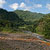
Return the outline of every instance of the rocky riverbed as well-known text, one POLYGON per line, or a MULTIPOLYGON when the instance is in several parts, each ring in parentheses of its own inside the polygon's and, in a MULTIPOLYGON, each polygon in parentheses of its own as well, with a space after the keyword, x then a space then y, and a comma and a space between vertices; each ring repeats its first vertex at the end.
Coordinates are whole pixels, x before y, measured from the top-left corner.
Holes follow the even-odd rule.
POLYGON ((39 39, 33 36, 26 34, 0 34, 0 50, 50 50, 50 42, 46 42, 39 39))

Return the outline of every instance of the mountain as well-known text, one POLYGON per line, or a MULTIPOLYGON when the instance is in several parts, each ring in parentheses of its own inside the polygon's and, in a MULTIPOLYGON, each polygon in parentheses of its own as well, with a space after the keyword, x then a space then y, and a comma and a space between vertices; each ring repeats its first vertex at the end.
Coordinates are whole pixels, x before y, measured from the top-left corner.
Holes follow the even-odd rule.
POLYGON ((12 12, 9 12, 3 9, 0 9, 0 19, 12 21, 14 22, 14 21, 18 22, 23 19, 20 18, 19 17, 16 13, 12 12))
POLYGON ((43 17, 43 14, 40 13, 34 13, 29 11, 22 11, 22 10, 17 10, 12 12, 8 12, 8 11, 0 8, 0 31, 9 31, 13 29, 13 30, 16 30, 17 32, 18 28, 22 30, 30 30, 31 27, 31 31, 33 27, 32 26, 34 25, 35 26, 33 30, 35 30, 35 28, 37 25, 39 19, 41 19, 43 17), (19 28, 19 26, 22 26, 19 28), (34 22, 35 21, 35 22, 34 22), (35 25, 36 25, 36 26, 35 25))
POLYGON ((17 14, 18 14, 19 17, 23 19, 25 20, 23 21, 33 21, 38 20, 43 17, 44 14, 38 13, 27 11, 19 10, 15 10, 17 11, 13 11, 17 14))
POLYGON ((13 12, 8 12, 7 10, 1 9, 0 10, 0 33, 1 31, 5 32, 4 31, 8 32, 12 32, 16 31, 14 32, 20 31, 18 32, 23 31, 29 31, 37 33, 43 34, 45 37, 50 39, 50 14, 46 14, 46 15, 39 13, 35 13, 27 11, 17 10, 13 12))
POLYGON ((13 29, 17 29, 19 27, 17 26, 23 25, 24 20, 20 18, 19 17, 16 13, 12 12, 9 12, 3 9, 0 9, 0 31, 3 30, 9 30, 7 29, 11 30, 13 27, 13 29))

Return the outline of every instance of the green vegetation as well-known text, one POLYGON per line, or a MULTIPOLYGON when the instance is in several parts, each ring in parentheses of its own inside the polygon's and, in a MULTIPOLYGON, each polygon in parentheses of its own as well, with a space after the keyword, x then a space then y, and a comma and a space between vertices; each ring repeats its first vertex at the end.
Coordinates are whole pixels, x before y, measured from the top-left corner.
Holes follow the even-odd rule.
POLYGON ((9 12, 3 9, 0 9, 0 32, 16 32, 29 31, 34 32, 39 34, 43 34, 45 37, 50 39, 50 14, 46 14, 46 15, 39 13, 35 13, 27 11, 17 10, 13 12, 9 12))
POLYGON ((19 17, 23 19, 25 20, 23 21, 31 21, 32 22, 38 20, 43 17, 44 14, 34 12, 34 13, 29 11, 17 10, 13 12, 17 13, 15 14, 18 14, 19 17))
POLYGON ((44 35, 46 37, 44 38, 49 38, 50 40, 50 14, 46 14, 43 18, 39 20, 40 22, 36 29, 36 32, 44 35))
POLYGON ((0 9, 0 31, 9 31, 7 32, 17 31, 18 27, 24 24, 24 20, 20 18, 19 17, 16 13, 12 12, 7 12, 6 10, 0 9))
POLYGON ((14 11, 16 14, 19 14, 17 15, 25 21, 24 26, 22 26, 23 28, 23 30, 32 31, 32 32, 36 32, 35 28, 36 28, 38 24, 40 19, 45 15, 43 14, 34 12, 34 13, 29 11, 18 10, 14 11))

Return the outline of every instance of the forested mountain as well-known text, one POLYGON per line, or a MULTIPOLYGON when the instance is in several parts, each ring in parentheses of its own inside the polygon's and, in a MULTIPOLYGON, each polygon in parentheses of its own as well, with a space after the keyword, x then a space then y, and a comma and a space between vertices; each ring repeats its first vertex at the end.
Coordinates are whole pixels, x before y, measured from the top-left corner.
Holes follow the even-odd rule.
POLYGON ((0 9, 0 31, 3 31, 8 30, 6 31, 14 29, 15 30, 19 27, 17 26, 23 25, 24 20, 20 18, 19 17, 16 13, 12 12, 9 12, 3 9, 0 9))
POLYGON ((44 14, 46 15, 39 13, 35 13, 27 11, 17 10, 13 12, 9 12, 3 9, 0 9, 0 33, 1 31, 6 32, 4 31, 9 32, 15 32, 20 31, 18 32, 23 31, 29 31, 41 34, 45 35, 46 38, 50 38, 50 14, 44 14))
POLYGON ((0 19, 12 21, 15 22, 13 21, 19 22, 21 20, 22 21, 21 17, 20 19, 19 17, 16 13, 12 12, 9 12, 3 9, 0 9, 0 19))
MULTIPOLYGON (((9 12, 3 9, 0 9, 0 31, 5 31, 6 30, 8 31, 8 30, 12 30, 12 27, 14 30, 17 30, 18 28, 20 29, 19 26, 22 26, 23 28, 21 30, 24 28, 24 30, 29 30, 30 31, 30 29, 29 29, 30 27, 34 29, 32 26, 34 25, 34 22, 36 22, 35 24, 37 25, 36 23, 38 22, 36 22, 37 21, 41 18, 43 17, 43 14, 40 14, 40 13, 33 13, 28 11, 17 10, 15 12, 9 12), (33 21, 35 21, 33 22, 33 21), (25 28, 24 27, 25 27, 25 28)), ((32 29, 31 30, 32 30, 32 29)))
POLYGON ((17 11, 13 11, 17 14, 18 14, 19 17, 24 19, 24 21, 31 21, 32 22, 38 20, 43 17, 44 14, 33 12, 20 10, 15 10, 17 11))

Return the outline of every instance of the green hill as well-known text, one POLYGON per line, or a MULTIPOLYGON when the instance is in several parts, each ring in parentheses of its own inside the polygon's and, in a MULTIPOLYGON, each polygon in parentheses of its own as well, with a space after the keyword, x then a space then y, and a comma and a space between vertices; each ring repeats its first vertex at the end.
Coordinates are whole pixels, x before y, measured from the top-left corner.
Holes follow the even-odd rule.
POLYGON ((25 30, 34 31, 36 26, 37 26, 37 24, 40 18, 41 19, 43 16, 43 14, 39 13, 35 13, 28 11, 17 10, 13 12, 8 12, 7 10, 1 9, 0 10, 0 31, 15 31, 20 30, 18 31, 23 30, 25 30), (34 26, 34 27, 33 28, 33 26, 34 26))
POLYGON ((13 30, 17 30, 20 25, 23 25, 24 20, 20 18, 19 17, 16 13, 12 12, 9 12, 3 9, 0 9, 0 31, 8 31, 13 30))
POLYGON ((19 10, 15 10, 17 11, 13 11, 17 14, 18 14, 19 17, 23 19, 25 20, 23 21, 33 21, 31 22, 38 20, 43 17, 44 14, 38 13, 27 11, 19 10))

